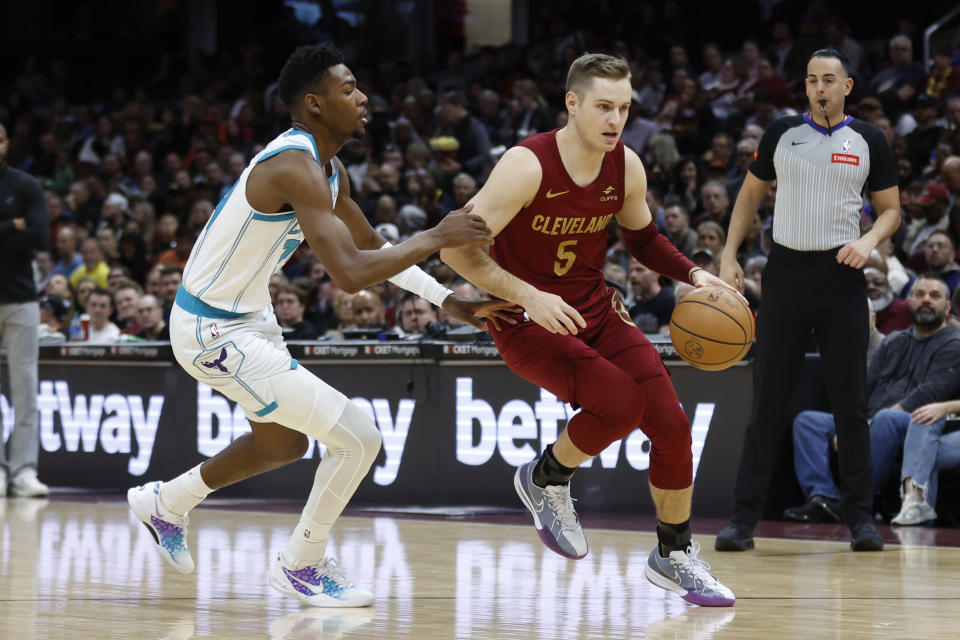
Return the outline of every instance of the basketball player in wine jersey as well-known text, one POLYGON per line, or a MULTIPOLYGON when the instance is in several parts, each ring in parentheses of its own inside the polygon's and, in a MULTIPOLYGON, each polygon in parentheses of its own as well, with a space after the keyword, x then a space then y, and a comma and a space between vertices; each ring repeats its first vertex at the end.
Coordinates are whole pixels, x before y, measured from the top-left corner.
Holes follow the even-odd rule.
POLYGON ((506 153, 472 203, 497 238, 488 253, 476 246, 442 249, 442 259, 477 286, 524 309, 528 321, 490 330, 503 359, 515 373, 582 409, 539 458, 517 468, 515 489, 532 514, 541 539, 550 549, 569 558, 583 558, 589 550, 570 497, 570 480, 576 467, 639 427, 651 440, 649 481, 658 516, 658 546, 651 553, 644 571, 651 582, 701 606, 733 606, 735 594, 715 578, 697 556, 699 545, 691 540, 692 457, 690 427, 658 352, 632 322, 618 294, 605 284, 602 268, 606 252, 607 225, 616 218, 631 254, 654 271, 695 286, 730 286, 694 265, 658 233, 645 200, 646 178, 640 158, 620 141, 631 99, 630 68, 620 59, 600 54, 585 54, 573 62, 568 74, 565 101, 570 118, 566 128, 528 137, 506 153))

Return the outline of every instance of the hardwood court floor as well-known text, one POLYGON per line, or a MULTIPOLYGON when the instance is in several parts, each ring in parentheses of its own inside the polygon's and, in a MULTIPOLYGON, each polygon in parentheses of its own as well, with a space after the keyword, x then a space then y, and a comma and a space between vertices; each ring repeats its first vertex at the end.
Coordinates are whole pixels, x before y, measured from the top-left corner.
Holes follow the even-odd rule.
POLYGON ((130 519, 124 503, 0 499, 0 640, 30 638, 176 640, 192 638, 331 639, 335 638, 416 639, 518 638, 523 640, 646 638, 689 639, 956 638, 960 619, 960 549, 917 545, 890 545, 885 553, 852 554, 845 542, 758 539, 758 550, 737 555, 713 552, 711 536, 702 536, 703 556, 739 597, 735 609, 700 609, 649 584, 642 573, 646 556, 656 540, 652 533, 590 529, 591 554, 581 561, 568 561, 543 548, 531 525, 345 516, 337 526, 329 548, 356 583, 372 588, 378 597, 372 609, 311 610, 269 588, 265 580, 270 558, 285 542, 297 516, 284 513, 200 508, 193 513, 188 537, 198 569, 186 577, 167 568, 157 555, 144 528, 130 519))

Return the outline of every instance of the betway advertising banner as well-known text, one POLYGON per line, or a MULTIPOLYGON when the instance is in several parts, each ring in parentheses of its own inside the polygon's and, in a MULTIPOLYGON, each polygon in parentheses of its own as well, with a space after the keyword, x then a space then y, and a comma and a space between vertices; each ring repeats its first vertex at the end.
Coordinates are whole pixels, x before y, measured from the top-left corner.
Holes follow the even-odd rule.
MULTIPOLYGON (((346 394, 374 419, 383 436, 383 448, 374 466, 358 490, 353 502, 371 505, 471 505, 518 506, 511 480, 516 467, 534 457, 555 438, 576 411, 550 394, 516 377, 501 363, 454 359, 449 360, 395 359, 384 361, 300 361, 304 366, 346 394)), ((54 486, 117 489, 155 479, 166 479, 215 454, 251 429, 240 407, 169 363, 71 362, 42 361, 38 401, 42 478, 54 486)), ((751 397, 750 365, 741 365, 723 372, 706 373, 683 365, 670 367, 681 403, 691 421, 696 490, 693 508, 698 515, 726 517, 732 508, 732 490, 751 397)), ((640 430, 583 464, 574 481, 574 493, 585 510, 653 510, 647 489, 650 443, 640 430)), ((324 447, 312 442, 302 461, 224 490, 217 495, 306 498, 324 447)), ((9 439, 15 415, 6 396, 0 395, 3 440, 9 439)))

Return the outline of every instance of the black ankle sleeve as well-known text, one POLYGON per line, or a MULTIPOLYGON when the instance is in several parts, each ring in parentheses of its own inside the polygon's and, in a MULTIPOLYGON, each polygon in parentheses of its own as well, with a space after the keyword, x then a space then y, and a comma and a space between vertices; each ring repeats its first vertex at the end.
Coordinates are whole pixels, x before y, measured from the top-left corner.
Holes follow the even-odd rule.
POLYGON ((690 546, 691 540, 691 530, 689 520, 676 524, 672 524, 664 523, 658 520, 657 527, 657 533, 659 544, 661 557, 667 557, 672 551, 677 550, 684 551, 690 546))
POLYGON ((533 472, 533 481, 537 486, 544 487, 548 485, 561 485, 568 484, 576 468, 565 467, 558 462, 553 454, 552 447, 552 443, 546 449, 540 458, 533 472))

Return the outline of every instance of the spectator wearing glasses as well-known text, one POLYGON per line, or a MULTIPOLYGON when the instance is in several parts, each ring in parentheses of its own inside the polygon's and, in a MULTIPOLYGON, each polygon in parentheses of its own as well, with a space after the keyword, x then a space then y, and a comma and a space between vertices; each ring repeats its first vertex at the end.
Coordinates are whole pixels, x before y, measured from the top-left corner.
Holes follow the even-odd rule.
POLYGON ((169 341, 170 337, 168 324, 164 321, 163 309, 157 298, 150 294, 144 294, 137 303, 138 324, 143 328, 136 336, 149 341, 169 341))

